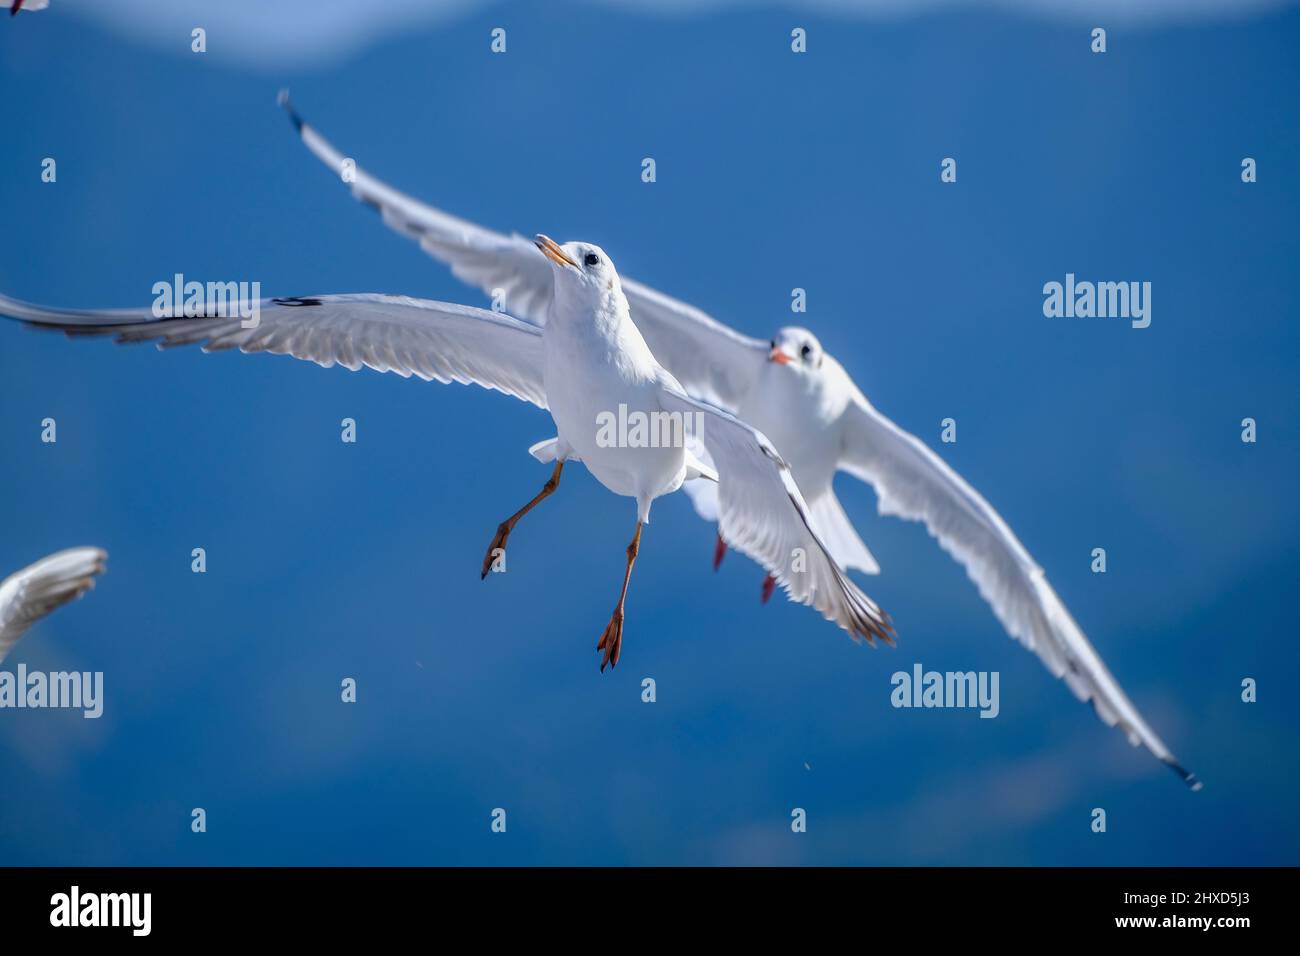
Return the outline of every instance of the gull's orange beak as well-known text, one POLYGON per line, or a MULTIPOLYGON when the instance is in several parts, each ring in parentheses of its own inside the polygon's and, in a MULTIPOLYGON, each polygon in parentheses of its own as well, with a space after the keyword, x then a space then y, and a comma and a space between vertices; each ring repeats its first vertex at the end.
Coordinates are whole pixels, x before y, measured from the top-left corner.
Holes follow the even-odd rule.
POLYGON ((549 259, 558 265, 578 268, 577 264, 568 256, 556 242, 543 234, 537 234, 534 241, 539 250, 549 259))
POLYGON ((773 345, 769 354, 769 361, 784 365, 788 364, 792 361, 789 356, 777 346, 773 345))

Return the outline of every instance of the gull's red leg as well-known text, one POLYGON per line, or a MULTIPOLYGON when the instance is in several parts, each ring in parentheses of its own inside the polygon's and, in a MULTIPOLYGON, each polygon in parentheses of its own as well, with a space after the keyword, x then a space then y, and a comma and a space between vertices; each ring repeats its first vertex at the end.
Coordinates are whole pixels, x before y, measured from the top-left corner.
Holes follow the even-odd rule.
POLYGON ((762 585, 762 591, 761 600, 763 604, 768 603, 774 591, 776 584, 776 578, 769 573, 765 578, 762 585))
POLYGON ((642 528, 642 522, 638 520, 634 536, 627 549, 627 564, 619 600, 611 619, 604 632, 596 650, 603 650, 604 654, 600 668, 602 673, 607 665, 611 667, 616 666, 620 655, 623 630, 625 601, 633 566, 639 550, 639 544, 642 528))
POLYGON ((713 563, 713 568, 716 572, 722 562, 727 550, 727 546, 720 532, 718 532, 715 547, 713 563))
POLYGON ((508 519, 500 524, 483 560, 481 579, 485 579, 491 568, 495 558, 495 552, 499 549, 503 554, 509 536, 515 525, 524 515, 555 491, 558 487, 564 462, 563 460, 557 460, 552 474, 541 490, 534 498, 508 519))

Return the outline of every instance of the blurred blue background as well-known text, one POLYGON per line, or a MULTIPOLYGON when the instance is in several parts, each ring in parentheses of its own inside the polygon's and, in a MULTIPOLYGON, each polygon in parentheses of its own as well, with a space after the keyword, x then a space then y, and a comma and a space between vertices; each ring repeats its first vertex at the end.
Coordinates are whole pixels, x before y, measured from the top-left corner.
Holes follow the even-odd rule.
POLYGON ((160 279, 260 280, 266 296, 378 290, 482 305, 483 298, 377 221, 301 146, 274 100, 279 86, 343 152, 398 187, 490 227, 598 241, 629 274, 760 337, 800 317, 883 410, 934 447, 995 504, 1034 555, 1136 704, 1207 787, 1194 795, 1145 752, 1132 749, 1004 633, 963 573, 916 525, 878 517, 870 488, 844 479, 838 493, 885 569, 865 587, 896 619, 900 645, 872 652, 798 605, 759 605, 760 568, 737 554, 712 573, 713 534, 679 494, 657 503, 632 583, 622 663, 602 677, 594 647, 616 597, 635 509, 577 469, 512 538, 509 572, 479 583, 478 563, 497 523, 536 492, 548 473, 525 449, 553 432, 546 414, 494 393, 261 357, 76 342, 0 323, 0 575, 74 543, 106 546, 110 569, 93 594, 36 627, 3 666, 105 671, 106 713, 0 711, 0 863, 7 864, 1295 864, 1299 849, 1295 605, 1300 550, 1300 429, 1296 407, 1300 12, 1293 6, 1184 21, 1114 22, 1104 56, 1089 52, 1091 19, 967 7, 902 18, 732 4, 691 18, 605 4, 470 4, 370 36, 358 4, 355 49, 320 48, 291 25, 313 5, 284 2, 264 25, 241 3, 259 48, 222 19, 196 56, 186 26, 168 34, 57 0, 52 9, 0 22, 0 290, 23 299, 72 307, 147 306, 160 279), (1002 715, 891 709, 890 675, 919 661, 928 669, 1000 671, 1002 715), (1153 282, 1153 324, 1043 318, 1041 287, 1064 276, 1153 282), (959 443, 939 445, 940 419, 957 418, 959 443), (790 316, 794 286, 808 289, 808 316, 790 316), (807 28, 809 53, 790 53, 791 27, 807 28), (1109 573, 1089 573, 1092 548, 1107 548, 1109 573), (342 678, 357 678, 359 703, 339 703, 342 678), (358 444, 339 442, 341 418, 358 420, 358 444), (939 183, 942 158, 958 159, 958 183, 939 183), (1239 441, 1244 416, 1259 420, 1258 444, 1239 441), (507 28, 508 54, 488 52, 495 26, 507 28), (507 834, 489 832, 492 808, 508 809, 507 834), (208 833, 190 833, 192 807, 208 810, 208 833), (57 418, 58 444, 39 442, 44 417, 57 418), (1259 183, 1240 182, 1244 156, 1258 160, 1259 183), (1259 680, 1259 702, 1239 701, 1244 677, 1259 680), (791 833, 791 808, 807 809, 808 833, 791 833), (1108 833, 1090 832, 1091 808, 1106 808, 1108 833), (207 549, 208 573, 190 573, 193 547, 207 549), (657 159, 658 183, 639 181, 644 156, 657 159), (40 182, 45 156, 57 159, 57 184, 40 182), (657 680, 658 702, 641 703, 642 678, 657 680))

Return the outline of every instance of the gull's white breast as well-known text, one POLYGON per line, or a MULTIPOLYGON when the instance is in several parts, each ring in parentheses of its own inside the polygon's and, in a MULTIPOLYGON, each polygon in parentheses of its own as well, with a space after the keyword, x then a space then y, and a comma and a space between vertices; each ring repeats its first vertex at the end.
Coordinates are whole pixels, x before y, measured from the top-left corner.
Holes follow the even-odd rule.
POLYGON ((660 412, 659 368, 643 339, 628 319, 600 321, 589 316, 569 316, 549 321, 543 334, 544 376, 548 405, 563 446, 568 445, 600 483, 614 493, 637 498, 645 508, 653 498, 676 490, 684 480, 686 456, 684 447, 633 447, 618 441, 610 444, 600 430, 601 415, 612 415, 615 420, 638 413, 647 416, 660 412))
MULTIPOLYGON (((737 416, 764 433, 790 467, 803 495, 810 501, 830 489, 840 456, 841 439, 838 421, 849 399, 849 389, 837 387, 835 372, 844 373, 836 367, 824 375, 807 375, 775 363, 765 362, 752 387, 737 405, 737 416)), ((827 355, 824 360, 828 364, 835 361, 827 355)))

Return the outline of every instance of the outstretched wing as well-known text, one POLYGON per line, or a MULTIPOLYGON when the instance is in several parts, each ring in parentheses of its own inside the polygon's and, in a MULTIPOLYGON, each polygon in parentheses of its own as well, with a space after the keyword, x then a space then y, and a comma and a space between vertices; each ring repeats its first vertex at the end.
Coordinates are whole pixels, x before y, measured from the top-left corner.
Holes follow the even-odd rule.
POLYGON ((291 355, 328 368, 337 364, 354 371, 363 367, 447 383, 453 381, 496 389, 546 409, 541 334, 537 327, 505 315, 465 306, 392 295, 355 294, 266 299, 244 309, 257 319, 226 315, 156 318, 149 309, 117 310, 58 310, 0 297, 0 314, 37 327, 60 329, 70 335, 113 335, 120 342, 157 341, 160 348, 202 343, 205 351, 238 348, 245 353, 262 352, 291 355))
POLYGON ((104 550, 93 547, 76 547, 52 554, 19 571, 0 582, 0 662, 4 659, 31 625, 57 608, 78 598, 93 587, 95 577, 104 571, 107 554, 104 550))
POLYGON ((859 391, 842 418, 843 453, 839 467, 870 483, 877 492, 880 512, 922 522, 943 548, 961 563, 1008 633, 1037 654, 1054 676, 1063 679, 1079 699, 1091 702, 1097 714, 1109 726, 1121 726, 1133 745, 1142 745, 1173 769, 1195 790, 1201 783, 1181 765, 1127 697, 1020 541, 987 501, 920 440, 879 413, 859 391))
POLYGON ((792 600, 811 605, 856 639, 893 641, 893 629, 888 617, 837 565, 810 524, 810 511, 787 466, 767 439, 758 431, 712 405, 689 397, 674 381, 664 381, 661 402, 665 411, 704 416, 700 436, 718 473, 718 515, 721 533, 727 544, 751 557, 771 573, 792 600))
MULTIPOLYGON (((552 296, 553 278, 551 267, 532 242, 519 234, 504 235, 445 213, 385 184, 344 156, 298 114, 282 92, 281 101, 305 145, 350 188, 354 197, 377 211, 388 226, 417 241, 427 253, 450 267, 454 275, 499 301, 507 312, 538 324, 545 324, 552 296)), ((632 319, 658 361, 690 392, 732 410, 759 371, 768 351, 767 343, 739 333, 692 306, 624 277, 621 284, 629 303, 632 319)))

